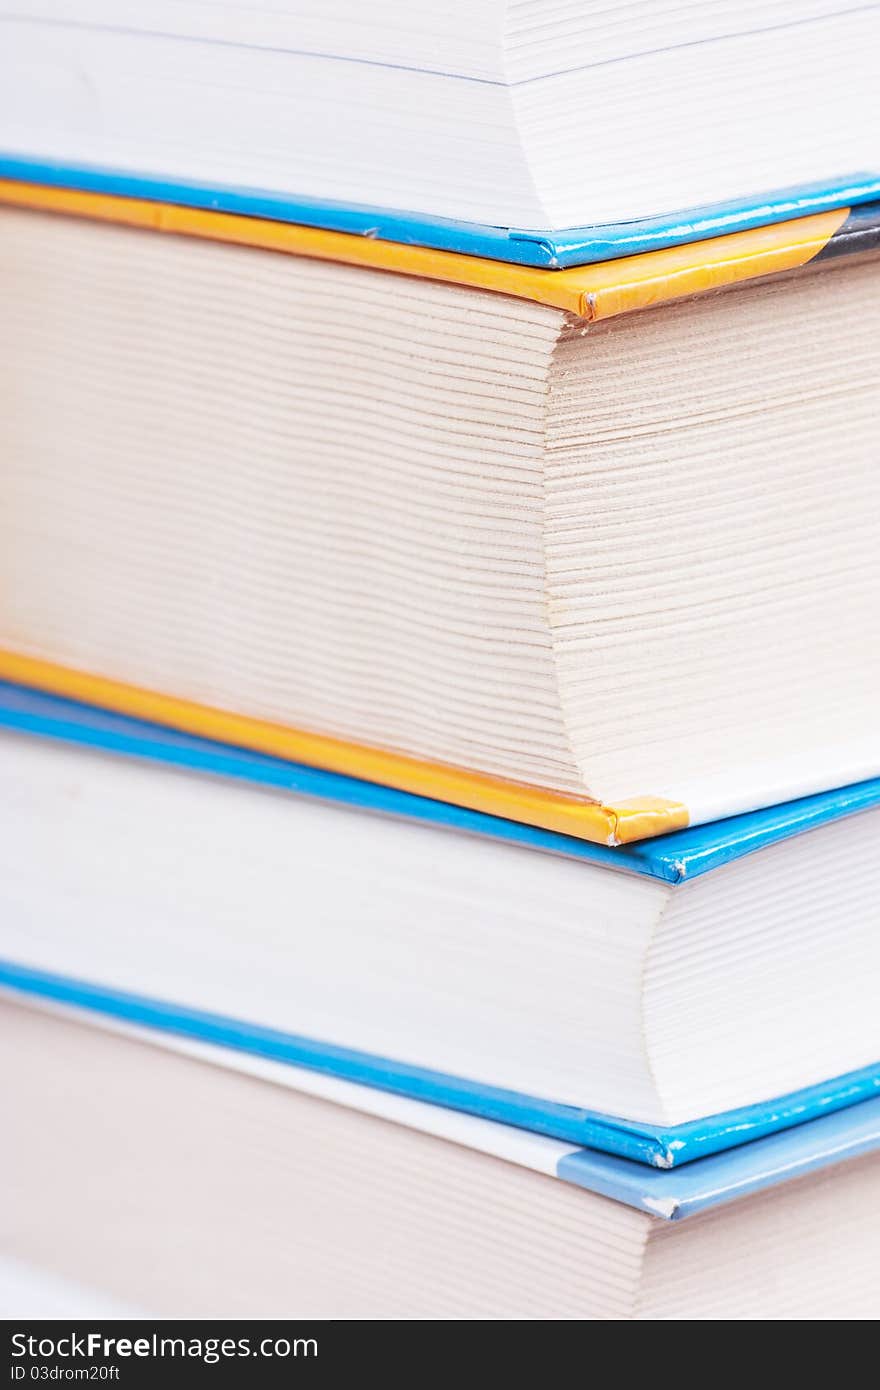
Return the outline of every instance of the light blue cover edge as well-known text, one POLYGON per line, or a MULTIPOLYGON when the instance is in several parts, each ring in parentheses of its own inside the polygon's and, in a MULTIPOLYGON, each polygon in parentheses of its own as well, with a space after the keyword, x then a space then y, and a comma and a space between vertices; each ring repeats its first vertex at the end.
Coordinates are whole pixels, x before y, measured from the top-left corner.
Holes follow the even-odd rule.
POLYGON ((33 968, 10 960, 0 960, 0 988, 99 1013, 122 1021, 328 1074, 353 1082, 517 1127, 576 1145, 612 1153, 635 1164, 664 1169, 680 1166, 775 1132, 854 1105, 880 1093, 880 1064, 774 1100, 664 1130, 537 1098, 236 1019, 33 968))
POLYGON ((843 175, 831 182, 813 183, 637 221, 553 231, 512 228, 438 218, 403 211, 328 202, 245 187, 226 187, 110 168, 74 164, 0 151, 0 178, 150 200, 306 225, 547 269, 563 269, 687 243, 880 198, 880 174, 860 171, 843 175))
POLYGON ((83 745, 115 753, 284 790, 300 795, 497 839, 676 884, 701 875, 786 838, 880 805, 880 778, 614 849, 431 799, 199 738, 0 680, 0 728, 83 745))

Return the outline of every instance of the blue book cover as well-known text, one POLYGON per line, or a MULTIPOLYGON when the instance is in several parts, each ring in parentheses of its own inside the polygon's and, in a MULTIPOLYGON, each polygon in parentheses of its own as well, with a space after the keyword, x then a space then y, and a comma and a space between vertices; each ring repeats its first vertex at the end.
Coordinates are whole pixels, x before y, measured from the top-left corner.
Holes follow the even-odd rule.
MULTIPOLYGON (((518 1093, 260 1025, 258 1021, 228 1017, 3 960, 0 964, 0 985, 25 995, 92 1011, 106 1017, 293 1066, 306 1068, 400 1095, 455 1109, 666 1170, 856 1104, 880 1092, 880 1063, 771 1100, 667 1128, 651 1126, 518 1093)), ((880 779, 628 846, 611 849, 353 779, 225 746, 7 683, 0 685, 0 728, 234 780, 376 813, 445 827, 673 884, 709 873, 776 842, 880 804, 880 779)))
MULTIPOLYGON (((658 1169, 626 1157, 546 1137, 506 1123, 322 1073, 196 1039, 188 1039, 124 1019, 101 1015, 98 1026, 111 1037, 117 1035, 336 1104, 487 1154, 619 1202, 665 1222, 678 1222, 805 1176, 878 1152, 880 1145, 880 1095, 838 1111, 822 1114, 786 1131, 777 1132, 674 1169, 658 1169)), ((77 1023, 95 1023, 95 1015, 76 1007, 42 998, 36 1007, 77 1023)))
POLYGON ((779 224, 835 210, 842 214, 834 230, 830 230, 822 258, 874 249, 880 236, 880 174, 869 172, 778 190, 769 196, 752 196, 639 220, 553 230, 477 223, 378 207, 322 201, 243 186, 235 187, 121 169, 29 157, 0 149, 0 179, 224 213, 327 230, 405 246, 417 246, 528 267, 558 271, 674 247, 779 224))

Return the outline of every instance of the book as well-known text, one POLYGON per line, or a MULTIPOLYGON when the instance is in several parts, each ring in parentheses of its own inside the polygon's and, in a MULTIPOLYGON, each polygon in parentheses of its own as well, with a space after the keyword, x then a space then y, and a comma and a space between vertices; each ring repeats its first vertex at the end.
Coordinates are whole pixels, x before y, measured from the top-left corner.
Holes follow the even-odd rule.
POLYGON ((876 243, 876 217, 837 239, 847 215, 801 219, 771 233, 743 232, 690 251, 662 250, 583 272, 533 270, 452 256, 469 285, 314 258, 315 237, 234 245, 214 238, 263 238, 280 224, 201 213, 186 235, 159 235, 164 209, 80 192, 79 217, 66 189, 2 190, 4 441, 0 674, 224 740, 613 845, 877 776, 879 768, 874 712, 879 654, 872 633, 877 584, 875 431, 880 305, 875 260, 849 252, 876 243), (675 300, 681 278, 690 289, 736 281, 728 292, 675 300), (550 293, 594 309, 597 322, 543 299, 550 293), (153 229, 121 225, 149 215, 153 229))
POLYGON ((10 823, 0 845, 6 906, 0 944, 0 985, 25 999, 48 1000, 169 1034, 501 1121, 658 1168, 676 1167, 877 1095, 880 1085, 876 1000, 880 965, 875 912, 880 781, 613 850, 187 736, 10 685, 0 688, 0 748, 10 823))
POLYGON ((284 206, 286 217, 465 250, 490 242, 501 256, 541 257, 556 237, 589 258, 607 242, 632 249, 634 236, 679 241, 849 201, 880 185, 873 62, 880 21, 873 6, 852 7, 839 0, 780 0, 758 6, 661 6, 646 0, 625 10, 546 3, 445 6, 374 0, 368 20, 341 2, 305 12, 301 4, 136 3, 129 0, 32 0, 3 19, 0 146, 13 156, 182 187, 228 208, 284 206))
POLYGON ((143 1317, 299 1317, 673 1320, 688 1319, 868 1318, 876 1315, 875 1251, 880 1231, 880 1098, 673 1172, 661 1172, 373 1090, 136 1030, 107 1030, 86 1025, 80 1016, 0 1002, 0 1033, 16 1064, 0 1080, 4 1110, 17 1116, 16 1144, 2 1146, 0 1167, 9 1210, 4 1232, 7 1258, 44 1272, 51 1297, 75 1282, 83 1316, 106 1314, 107 1301, 139 1308, 143 1317), (64 1134, 64 1161, 44 1138, 47 1106, 56 1132, 64 1134))
POLYGON ((5 1317, 655 1320, 872 1318, 880 1225, 880 948, 878 944, 880 481, 875 463, 880 370, 880 158, 874 66, 880 7, 812 0, 710 6, 495 0, 490 4, 333 0, 34 0, 0 16, 0 772, 0 1042, 0 1107, 15 1120, 0 1159, 9 1215, 0 1244, 0 1311, 5 1317))

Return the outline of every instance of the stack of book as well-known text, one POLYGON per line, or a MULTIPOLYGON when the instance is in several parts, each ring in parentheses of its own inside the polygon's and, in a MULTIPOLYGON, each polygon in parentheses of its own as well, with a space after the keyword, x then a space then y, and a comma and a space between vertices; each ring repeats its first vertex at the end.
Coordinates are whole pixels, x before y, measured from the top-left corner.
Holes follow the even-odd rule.
POLYGON ((2 1179, 7 1198, 0 1289, 8 1313, 121 1310, 143 1316, 524 1319, 870 1318, 880 1311, 872 1270, 880 1253, 880 470, 880 192, 875 8, 781 0, 759 6, 570 6, 549 0, 478 7, 374 0, 369 26, 354 5, 35 0, 4 22, 0 104, 0 770, 0 1018, 6 1050, 2 1179))

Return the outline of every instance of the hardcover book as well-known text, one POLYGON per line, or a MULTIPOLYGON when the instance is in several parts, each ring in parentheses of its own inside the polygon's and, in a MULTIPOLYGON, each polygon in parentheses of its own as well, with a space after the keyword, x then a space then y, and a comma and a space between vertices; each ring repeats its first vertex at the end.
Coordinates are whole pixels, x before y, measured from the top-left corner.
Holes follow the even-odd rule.
POLYGON ((7 677, 263 751, 608 844, 623 843, 880 774, 875 712, 880 648, 872 636, 880 580, 875 426, 880 370, 880 281, 869 249, 877 238, 874 212, 829 214, 576 271, 540 271, 401 247, 341 235, 68 190, 6 183, 0 217, 4 306, 0 350, 7 405, 2 414, 0 672, 7 677))
POLYGON ((675 5, 648 0, 622 7, 543 0, 454 0, 372 0, 368 17, 348 0, 223 3, 214 0, 28 0, 0 16, 0 148, 10 156, 123 181, 121 186, 237 212, 243 211, 537 264, 574 263, 747 227, 878 195, 880 180, 875 62, 880 30, 877 7, 834 0, 752 0, 738 4, 675 5))
POLYGON ((880 739, 880 481, 875 437, 880 395, 880 6, 821 0, 718 3, 418 0, 30 0, 0 8, 0 1032, 0 1109, 14 1121, 0 1158, 7 1213, 0 1252, 0 1313, 21 1318, 869 1319, 880 1311, 873 1272, 880 1233, 880 739))
POLYGON ((19 1141, 0 1150, 0 1174, 8 1201, 4 1248, 19 1270, 42 1270, 50 1299, 75 1297, 87 1315, 122 1315, 134 1305, 143 1317, 297 1317, 675 1320, 682 1319, 873 1318, 877 1312, 875 1258, 880 1226, 880 1099, 668 1174, 499 1125, 267 1063, 238 1062, 222 1049, 188 1046, 142 1029, 113 1034, 84 1025, 82 1018, 1 1002, 0 1035, 17 1062, 0 1080, 3 1109, 19 1118, 19 1141), (48 1105, 57 1129, 65 1134, 64 1161, 42 1139, 48 1105))
POLYGON ((667 1169, 870 1098, 880 1087, 877 897, 880 780, 615 850, 185 736, 9 685, 0 694, 0 748, 10 823, 0 845, 5 903, 0 939, 0 984, 26 998, 50 1000, 108 1018, 479 1115, 667 1169))

